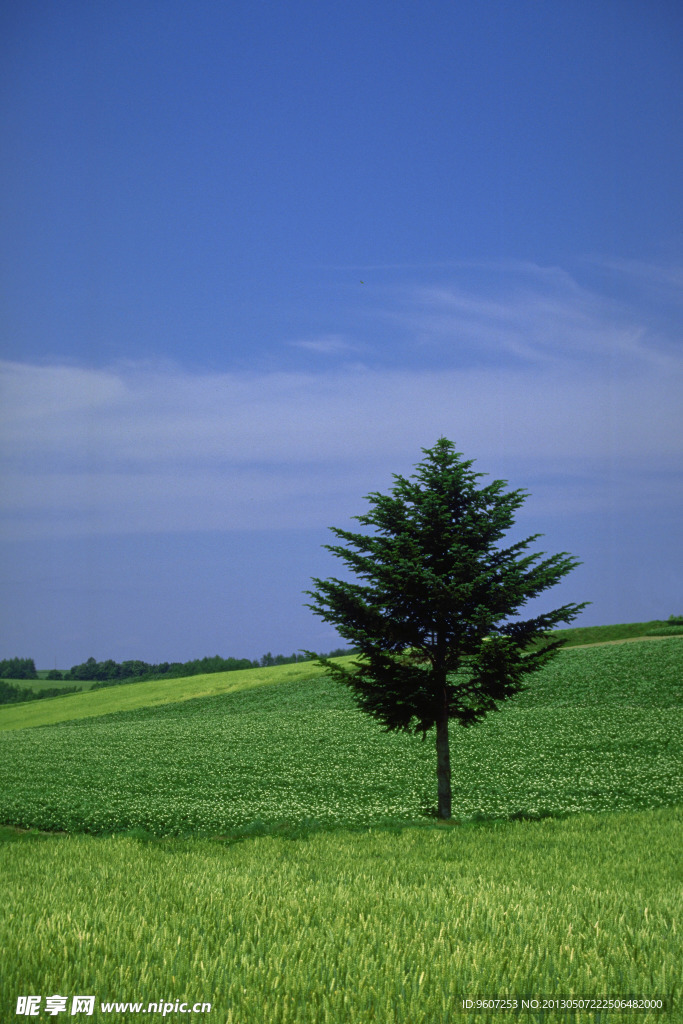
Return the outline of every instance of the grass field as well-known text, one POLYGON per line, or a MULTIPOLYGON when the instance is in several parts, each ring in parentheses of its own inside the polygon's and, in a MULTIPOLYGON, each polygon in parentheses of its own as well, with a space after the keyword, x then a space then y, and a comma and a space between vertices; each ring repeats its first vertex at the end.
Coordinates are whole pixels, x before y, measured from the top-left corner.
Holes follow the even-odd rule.
POLYGON ((0 707, 0 730, 29 728, 85 718, 99 717, 120 711, 159 706, 212 695, 230 693, 292 680, 320 676, 320 668, 314 664, 305 662, 269 668, 261 668, 193 676, 181 679, 163 679, 137 683, 133 682, 116 686, 37 701, 0 707))
MULTIPOLYGON (((449 1022, 683 1020, 680 934, 683 762, 683 640, 672 638, 565 650, 498 714, 471 730, 451 727, 455 823, 438 823, 433 816, 436 795, 434 741, 386 733, 354 707, 348 692, 308 664, 125 686, 0 709, 0 822, 0 869, 8 914, 0 930, 3 953, 1 1021, 14 1019, 17 995, 95 994, 98 1001, 209 1001, 212 1013, 168 1014, 166 1019, 228 1024, 316 1024, 320 1022, 438 1024, 449 1022), (465 1011, 462 998, 668 996, 675 1003, 665 1015, 599 1011, 528 1013, 465 1011), (15 826, 71 833, 45 836, 15 826)), ((139 1013, 95 1010, 94 1020, 140 1020, 139 1013)))
MULTIPOLYGON (((295 826, 302 821, 325 826, 375 823, 387 819, 413 822, 433 812, 435 801, 435 755, 432 743, 401 734, 385 734, 370 718, 356 710, 346 687, 321 677, 314 665, 307 664, 190 679, 112 688, 50 702, 60 715, 65 705, 81 716, 89 700, 103 709, 136 700, 200 692, 213 682, 224 690, 215 694, 28 729, 17 726, 45 720, 42 704, 3 708, 0 723, 12 726, 0 733, 0 821, 24 826, 100 833, 136 829, 156 834, 224 834, 295 826), (252 685, 233 690, 240 675, 252 685)), ((451 725, 455 817, 466 820, 652 808, 674 804, 680 799, 683 762, 682 664, 683 640, 675 639, 562 651, 544 671, 533 677, 530 688, 473 730, 451 725)))
MULTIPOLYGON (((513 1020, 643 1022, 679 1019, 670 1014, 478 1014, 462 1011, 463 998, 669 996, 679 990, 681 965, 680 811, 668 810, 458 827, 430 826, 316 834, 296 841, 266 836, 228 845, 202 840, 146 843, 120 837, 104 840, 75 836, 0 845, 0 869, 11 915, 1 927, 5 1021, 11 1020, 18 993, 96 994, 98 1001, 211 1001, 211 1014, 170 1014, 164 1019, 227 1024, 343 1024, 440 1024, 513 1020)), ((97 1021, 146 1019, 130 1014, 95 1014, 97 1021)))
POLYGON ((26 689, 38 692, 48 689, 64 689, 76 686, 78 690, 88 690, 93 684, 92 682, 49 680, 40 675, 38 679, 7 679, 7 682, 21 689, 26 689))
POLYGON ((567 647, 648 637, 675 636, 683 635, 683 621, 654 620, 649 622, 639 623, 615 624, 603 626, 581 627, 554 631, 553 635, 564 638, 567 647))

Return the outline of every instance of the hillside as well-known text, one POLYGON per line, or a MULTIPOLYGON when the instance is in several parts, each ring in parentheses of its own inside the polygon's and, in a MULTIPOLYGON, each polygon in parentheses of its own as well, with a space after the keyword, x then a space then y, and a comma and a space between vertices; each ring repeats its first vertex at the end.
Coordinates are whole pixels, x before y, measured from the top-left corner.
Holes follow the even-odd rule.
MULTIPOLYGON (((21 992, 97 995, 93 1020, 134 1020, 172 998, 206 999, 216 1019, 254 1024, 316 1024, 320 1021, 497 1024, 511 1014, 463 1009, 462 999, 636 996, 655 1008, 636 1013, 642 1024, 681 1019, 680 858, 683 792, 683 640, 626 637, 566 648, 505 708, 471 730, 451 729, 455 819, 446 823, 435 819, 435 744, 383 731, 354 707, 349 691, 309 664, 190 679, 125 686, 0 711, 0 809, 0 868, 9 912, 1 926, 0 1017, 11 1019, 21 992), (38 724, 49 705, 64 717, 76 709, 80 718, 38 724), (132 699, 149 703, 123 708, 132 699)), ((523 1014, 525 1020, 567 1024, 560 1010, 523 1014)), ((608 1012, 611 1024, 634 1020, 630 1010, 608 1012)), ((580 1011, 570 1019, 596 1023, 604 1014, 580 1011)))
MULTIPOLYGON (((70 695, 67 705, 57 696, 48 698, 40 710, 29 702, 9 706, 14 709, 9 714, 6 707, 0 705, 0 730, 8 728, 23 728, 100 715, 147 706, 154 706, 267 684, 274 684, 294 678, 307 677, 315 666, 300 663, 294 664, 161 679, 140 682, 135 680, 126 681, 106 698, 99 688, 91 695, 82 700, 80 692, 70 695), (299 669, 304 669, 303 676, 299 675, 299 669), (138 692, 130 692, 133 685, 138 692)), ((582 627, 553 631, 552 636, 564 639, 565 648, 656 637, 683 636, 683 622, 655 620, 647 623, 632 623, 590 627, 582 627)), ((88 694, 94 683, 90 681, 51 682, 46 679, 49 670, 39 670, 37 680, 5 680, 11 684, 36 692, 55 688, 74 689, 88 694)))
POLYGON ((683 636, 683 619, 672 619, 668 620, 654 620, 650 622, 615 624, 601 626, 579 627, 553 631, 553 637, 564 638, 566 647, 578 646, 648 637, 683 636))
MULTIPOLYGON (((170 704, 166 690, 157 694, 158 702, 94 718, 92 708, 83 708, 80 719, 21 729, 16 721, 0 735, 0 822, 51 829, 100 832, 140 829, 153 834, 237 834, 299 827, 304 821, 321 827, 352 826, 382 821, 419 821, 433 814, 435 796, 433 744, 402 734, 387 734, 354 707, 349 691, 307 664, 246 673, 255 686, 229 689, 237 673, 223 680, 193 678, 187 684, 218 687, 208 695, 184 691, 170 704)), ((532 680, 529 689, 474 729, 451 728, 455 818, 462 820, 546 816, 659 807, 681 803, 683 770, 683 642, 679 638, 564 650, 532 680)), ((142 684, 54 700, 52 705, 144 695, 142 684)), ((26 716, 43 708, 24 705, 26 716)), ((11 707, 1 717, 22 711, 11 707)))
POLYGON ((178 679, 166 679, 127 684, 38 701, 0 707, 0 731, 36 727, 142 708, 159 706, 307 678, 321 673, 318 665, 308 662, 265 668, 257 668, 194 676, 178 679))

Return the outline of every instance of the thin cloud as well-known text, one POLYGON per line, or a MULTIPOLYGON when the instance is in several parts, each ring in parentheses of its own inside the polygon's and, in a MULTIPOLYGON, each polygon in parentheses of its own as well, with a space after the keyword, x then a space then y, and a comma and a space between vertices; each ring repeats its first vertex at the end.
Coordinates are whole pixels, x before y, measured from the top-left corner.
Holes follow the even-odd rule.
POLYGON ((317 354, 328 356, 344 355, 354 353, 358 351, 358 346, 350 343, 342 335, 331 334, 320 337, 295 341, 288 343, 293 347, 317 354))
MULTIPOLYGON (((683 453, 681 411, 683 366, 674 335, 654 332, 645 314, 577 282, 561 269, 525 266, 506 270, 498 294, 451 283, 405 290, 391 313, 410 338, 422 337, 424 346, 442 346, 438 367, 415 356, 415 341, 400 365, 374 366, 323 363, 306 372, 200 373, 169 364, 128 364, 102 369, 0 362, 0 467, 3 483, 0 499, 0 529, 5 537, 75 533, 261 528, 325 525, 357 512, 362 494, 390 485, 393 472, 409 472, 424 448, 443 435, 451 438, 479 470, 537 490, 549 515, 604 510, 618 502, 626 509, 681 500, 676 481, 683 453)), ((292 343, 316 355, 342 354, 350 346, 343 335, 331 334, 292 343)))
MULTIPOLYGON (((319 525, 345 503, 350 513, 362 493, 388 483, 392 471, 408 471, 424 447, 445 434, 483 471, 507 476, 509 467, 519 467, 519 478, 582 464, 590 476, 606 464, 631 478, 635 495, 638 491, 638 474, 654 464, 670 470, 680 455, 679 380, 651 377, 615 384, 550 374, 499 373, 495 370, 432 372, 367 371, 259 376, 155 374, 115 373, 99 404, 63 415, 59 396, 66 379, 62 368, 55 368, 53 401, 46 401, 45 368, 39 368, 44 390, 32 405, 34 367, 25 367, 22 384, 10 406, 2 447, 4 485, 0 508, 6 535, 41 532, 209 529, 319 525), (21 410, 21 422, 12 422, 11 409, 21 410)), ((88 373, 78 370, 80 384, 88 386, 88 373)))
POLYGON ((633 303, 633 276, 638 276, 641 289, 648 288, 652 280, 669 285, 671 303, 678 302, 676 323, 680 323, 680 294, 672 287, 680 272, 675 268, 663 269, 629 264, 627 281, 623 277, 607 291, 581 282, 562 268, 541 267, 528 263, 463 266, 444 283, 404 287, 392 295, 379 315, 422 349, 446 358, 451 354, 476 362, 496 359, 528 368, 549 363, 562 367, 578 361, 599 371, 604 358, 621 362, 619 372, 639 372, 643 363, 670 364, 671 338, 645 303, 633 303))

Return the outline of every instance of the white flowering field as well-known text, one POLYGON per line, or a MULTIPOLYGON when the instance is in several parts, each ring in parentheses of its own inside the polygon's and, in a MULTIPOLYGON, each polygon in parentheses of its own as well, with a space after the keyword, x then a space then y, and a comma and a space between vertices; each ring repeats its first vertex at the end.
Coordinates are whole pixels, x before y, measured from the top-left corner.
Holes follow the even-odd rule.
MULTIPOLYGON (((154 835, 223 835, 295 830, 302 827, 364 826, 386 821, 424 821, 434 813, 436 792, 434 739, 383 733, 375 722, 355 709, 349 691, 323 676, 42 727, 0 732, 0 822, 41 829, 108 833, 138 830, 154 835)), ((681 802, 683 783, 683 641, 672 639, 565 651, 531 681, 530 689, 472 730, 451 725, 455 817, 460 820, 502 819, 665 807, 681 802)))

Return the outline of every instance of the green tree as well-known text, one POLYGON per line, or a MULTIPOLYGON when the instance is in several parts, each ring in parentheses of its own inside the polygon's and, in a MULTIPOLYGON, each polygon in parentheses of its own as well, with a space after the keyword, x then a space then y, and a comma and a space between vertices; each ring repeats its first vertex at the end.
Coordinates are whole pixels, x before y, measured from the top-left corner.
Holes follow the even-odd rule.
POLYGON ((400 730, 425 734, 436 728, 438 816, 451 817, 451 774, 448 723, 451 718, 467 728, 524 688, 523 677, 543 667, 564 643, 547 635, 559 622, 570 623, 589 602, 567 605, 524 621, 512 619, 526 602, 555 584, 580 563, 565 552, 546 558, 524 552, 542 534, 536 534, 505 548, 498 543, 514 522, 514 513, 528 497, 526 490, 505 491, 506 481, 496 480, 486 486, 477 486, 483 474, 470 471, 474 460, 466 461, 449 440, 441 437, 432 449, 422 449, 425 458, 410 478, 396 475, 390 494, 371 493, 367 497, 372 510, 354 518, 372 532, 357 533, 332 527, 332 532, 343 544, 325 545, 361 582, 312 578, 316 589, 304 592, 314 600, 306 606, 337 629, 359 654, 350 671, 319 656, 318 662, 352 689, 358 706, 381 722, 387 731, 400 730))

